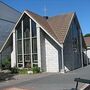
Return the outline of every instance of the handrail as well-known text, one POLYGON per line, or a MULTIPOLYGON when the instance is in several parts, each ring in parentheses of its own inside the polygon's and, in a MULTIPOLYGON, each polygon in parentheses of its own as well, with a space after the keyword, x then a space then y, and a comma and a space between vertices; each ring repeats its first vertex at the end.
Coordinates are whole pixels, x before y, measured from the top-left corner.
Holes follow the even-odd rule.
POLYGON ((76 90, 78 90, 78 83, 80 82, 81 83, 85 83, 90 84, 90 80, 78 78, 75 78, 74 80, 76 83, 76 90))

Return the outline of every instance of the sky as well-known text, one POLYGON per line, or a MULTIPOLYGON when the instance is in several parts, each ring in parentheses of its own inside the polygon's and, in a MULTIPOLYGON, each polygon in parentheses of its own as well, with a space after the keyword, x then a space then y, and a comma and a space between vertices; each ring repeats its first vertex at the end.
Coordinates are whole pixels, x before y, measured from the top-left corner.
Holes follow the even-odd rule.
POLYGON ((76 12, 78 18, 83 34, 85 34, 90 33, 90 0, 0 0, 1 1, 5 2, 5 3, 19 11, 22 12, 25 10, 27 10, 27 9, 36 13, 43 16, 48 15, 46 16, 51 16, 63 14, 71 12, 76 12))

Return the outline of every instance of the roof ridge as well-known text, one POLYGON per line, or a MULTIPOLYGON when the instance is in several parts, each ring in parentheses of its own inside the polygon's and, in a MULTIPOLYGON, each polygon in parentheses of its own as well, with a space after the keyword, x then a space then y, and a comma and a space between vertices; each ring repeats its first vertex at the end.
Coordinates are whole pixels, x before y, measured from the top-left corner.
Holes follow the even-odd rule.
POLYGON ((72 19, 72 18, 74 14, 75 13, 71 13, 67 14, 55 16, 47 20, 52 29, 59 40, 60 43, 64 43, 66 36, 68 32, 68 30, 70 26, 72 19), (57 23, 55 26, 55 21, 57 23), (63 32, 64 29, 64 34, 63 32), (60 32, 61 32, 61 33, 60 34, 60 32), (61 36, 61 37, 60 38, 60 36, 61 36))
MULTIPOLYGON (((25 11, 28 12, 29 12, 40 17, 47 23, 49 27, 52 31, 57 40, 55 41, 58 41, 59 43, 59 41, 56 35, 52 29, 48 22, 44 17, 43 19, 43 16, 37 14, 31 11, 27 10, 25 11)), ((41 26, 43 27, 42 24, 41 26)), ((50 35, 52 36, 51 33, 50 35)), ((44 27, 44 29, 45 29, 45 28, 44 27)))
POLYGON ((63 16, 73 14, 76 12, 68 12, 70 13, 66 13, 53 16, 49 17, 49 19, 48 20, 53 18, 63 16))
POLYGON ((34 12, 29 10, 25 10, 25 11, 33 14, 39 16, 43 18, 43 16, 39 15, 40 14, 34 13, 34 12))
MULTIPOLYGON (((74 16, 76 14, 74 13, 73 13, 68 26, 66 35, 65 36, 63 41, 66 41, 65 40, 65 39, 69 30, 71 24, 74 16)), ((64 43, 65 42, 63 42, 63 43, 64 43)))
MULTIPOLYGON (((63 16, 64 18, 63 18, 63 21, 66 21, 67 20, 66 16, 68 16, 69 18, 68 22, 65 25, 65 27, 64 24, 62 23, 62 26, 64 26, 64 27, 61 28, 61 29, 66 28, 66 32, 64 33, 63 39, 61 40, 60 37, 57 36, 57 33, 56 33, 57 31, 55 31, 53 30, 52 24, 49 23, 49 20, 52 20, 52 19, 46 19, 42 17, 41 15, 39 15, 31 11, 28 10, 25 11, 28 12, 30 15, 33 16, 34 19, 36 18, 37 20, 36 20, 43 28, 47 30, 51 36, 53 36, 56 39, 56 41, 58 41, 59 43, 64 43, 66 37, 69 30, 69 27, 70 27, 72 20, 75 13, 68 13, 68 14, 64 14, 64 15, 58 15, 58 16, 54 16, 53 18, 58 17, 59 16, 60 17, 63 16), (40 23, 39 20, 42 22, 43 22, 43 23, 40 23), (47 24, 46 26, 45 24, 47 24), (43 23, 45 23, 43 24, 43 23), (50 29, 48 30, 48 29, 50 29), (37 18, 36 17, 37 17, 37 18)), ((57 27, 57 26, 56 27, 57 27)), ((60 29, 60 28, 59 28, 60 29)), ((60 33, 60 32, 59 33, 60 33)))

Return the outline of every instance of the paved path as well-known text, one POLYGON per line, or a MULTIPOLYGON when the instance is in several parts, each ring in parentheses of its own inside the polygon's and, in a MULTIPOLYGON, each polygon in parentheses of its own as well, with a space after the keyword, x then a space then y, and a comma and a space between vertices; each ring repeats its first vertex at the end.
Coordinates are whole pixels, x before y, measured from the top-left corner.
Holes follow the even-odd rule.
POLYGON ((7 88, 2 90, 30 90, 32 89, 27 89, 21 88, 17 88, 11 87, 13 88, 7 88))
MULTIPOLYGON (((7 81, 0 82, 0 90, 1 90, 8 87, 18 87, 16 86, 26 82, 31 81, 35 79, 36 81, 36 79, 40 79, 53 74, 54 73, 39 73, 41 74, 28 75, 14 75, 12 79, 7 81)), ((28 89, 31 90, 33 89, 28 89)))
MULTIPOLYGON (((24 76, 20 76, 19 78, 19 76, 15 76, 15 78, 18 80, 11 80, 7 82, 4 82, 0 83, 0 90, 2 90, 2 88, 9 87, 9 86, 12 87, 25 88, 29 90, 31 89, 32 90, 69 90, 73 88, 75 88, 75 84, 77 83, 74 82, 74 78, 79 78, 79 77, 81 78, 90 80, 90 66, 82 68, 66 73, 67 74, 56 73, 52 73, 48 74, 50 73, 45 73, 39 74, 32 76, 34 75, 29 76, 29 75, 24 76)), ((81 84, 80 82, 79 87, 80 88, 85 84, 81 84)))

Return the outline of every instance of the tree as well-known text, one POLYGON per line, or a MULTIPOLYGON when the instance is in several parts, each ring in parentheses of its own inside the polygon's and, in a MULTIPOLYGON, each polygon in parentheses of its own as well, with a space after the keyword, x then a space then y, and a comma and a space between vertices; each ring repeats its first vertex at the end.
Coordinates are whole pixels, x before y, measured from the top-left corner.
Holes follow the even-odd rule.
POLYGON ((85 33, 84 37, 90 37, 90 33, 86 34, 85 33))

